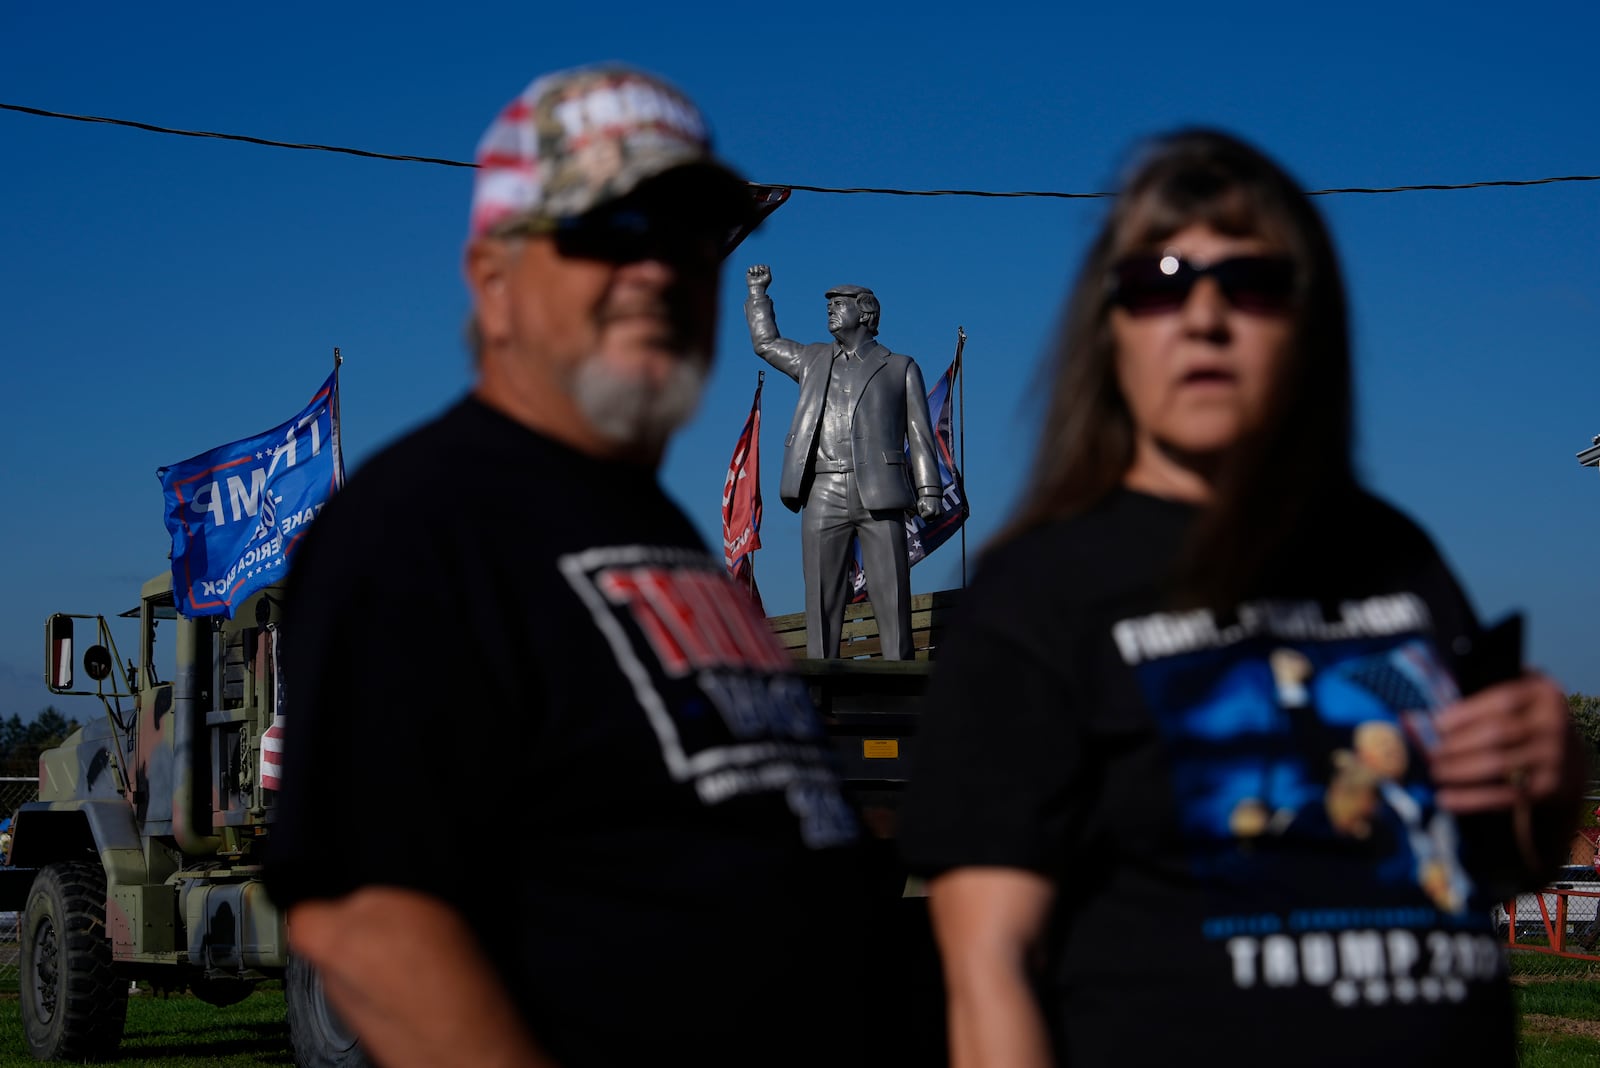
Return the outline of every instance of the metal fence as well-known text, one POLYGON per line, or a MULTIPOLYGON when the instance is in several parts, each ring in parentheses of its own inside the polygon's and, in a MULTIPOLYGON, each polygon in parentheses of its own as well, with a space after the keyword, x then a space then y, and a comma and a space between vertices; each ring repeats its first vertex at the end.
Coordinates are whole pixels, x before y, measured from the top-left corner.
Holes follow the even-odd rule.
POLYGON ((1511 949, 1600 962, 1600 881, 1562 881, 1538 893, 1523 894, 1496 909, 1495 921, 1511 949))
POLYGON ((35 800, 38 794, 38 779, 34 776, 26 777, 0 777, 0 819, 11 817, 20 805, 35 800))
MULTIPOLYGON (((0 912, 0 990, 11 991, 18 988, 19 972, 18 915, 13 912, 0 912)), ((0 777, 0 820, 11 817, 20 805, 35 800, 38 793, 38 780, 34 777, 0 777)))

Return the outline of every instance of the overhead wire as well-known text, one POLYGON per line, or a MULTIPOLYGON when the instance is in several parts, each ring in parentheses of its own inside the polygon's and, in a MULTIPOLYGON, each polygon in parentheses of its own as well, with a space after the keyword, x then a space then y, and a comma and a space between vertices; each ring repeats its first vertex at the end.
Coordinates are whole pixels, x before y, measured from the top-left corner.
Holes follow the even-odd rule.
POLYGON ((66 113, 0 102, 1 109, 43 117, 127 127, 161 134, 242 142, 265 146, 310 151, 320 151, 369 158, 471 168, 477 164, 435 157, 384 153, 355 148, 309 143, 295 143, 238 134, 180 129, 130 120, 66 113))
MULTIPOLYGON (((70 113, 0 102, 0 109, 48 118, 126 127, 159 134, 230 141, 295 150, 328 152, 366 158, 474 169, 477 163, 438 157, 388 153, 343 146, 284 141, 241 134, 183 129, 124 119, 70 113)), ((817 194, 870 195, 929 197, 1092 199, 1112 197, 1113 192, 1005 191, 962 189, 906 189, 887 187, 834 187, 778 182, 755 183, 817 194)), ((1526 179, 1484 180, 1460 183, 1430 183, 1372 187, 1352 186, 1304 191, 1309 196, 1349 194, 1386 194, 1422 191, 1451 191, 1499 187, 1523 187, 1562 183, 1600 181, 1600 175, 1565 175, 1526 179)))

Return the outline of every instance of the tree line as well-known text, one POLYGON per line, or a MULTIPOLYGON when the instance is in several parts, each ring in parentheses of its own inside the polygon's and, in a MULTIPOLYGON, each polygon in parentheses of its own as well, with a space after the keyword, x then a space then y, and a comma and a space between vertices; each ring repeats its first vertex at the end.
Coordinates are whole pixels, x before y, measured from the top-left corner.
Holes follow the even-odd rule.
POLYGON ((1600 696, 1572 693, 1567 698, 1578 731, 1590 747, 1591 779, 1600 779, 1600 696))
POLYGON ((40 752, 58 745, 80 725, 77 720, 64 717, 58 710, 51 706, 46 708, 26 724, 17 713, 0 720, 0 777, 32 777, 37 775, 37 763, 40 752))

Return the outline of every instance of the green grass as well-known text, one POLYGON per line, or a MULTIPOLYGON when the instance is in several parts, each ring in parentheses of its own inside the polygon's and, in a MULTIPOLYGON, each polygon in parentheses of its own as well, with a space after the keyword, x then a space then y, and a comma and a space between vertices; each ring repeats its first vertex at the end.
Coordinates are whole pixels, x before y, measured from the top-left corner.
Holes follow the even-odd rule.
MULTIPOLYGON (((1525 980, 1514 987, 1519 1013, 1548 1015, 1580 1020, 1600 1020, 1600 963, 1526 952, 1510 954, 1510 971, 1513 978, 1525 980)), ((1521 1068, 1591 1068, 1600 1063, 1600 1040, 1579 1036, 1524 1028, 1519 1043, 1521 1068)))
MULTIPOLYGON (((127 1025, 119 1059, 110 1063, 128 1068, 254 1068, 292 1065, 284 1022, 284 998, 278 983, 270 983, 237 1005, 218 1009, 188 995, 163 997, 146 994, 129 999, 127 1025)), ((1515 988, 1519 1012, 1600 1021, 1600 964, 1529 954, 1512 954, 1511 974, 1535 979, 1515 988)), ((1591 1068, 1600 1063, 1600 1040, 1571 1035, 1524 1030, 1519 1045, 1522 1068, 1591 1068)), ((29 1068, 36 1065, 23 1043, 16 996, 0 996, 0 1068, 29 1068)))
MULTIPOLYGON (((284 1020, 284 996, 274 983, 271 989, 260 989, 238 1004, 223 1008, 213 1007, 189 995, 164 998, 146 993, 129 999, 126 1030, 118 1059, 111 1063, 129 1068, 236 1068, 293 1065, 284 1020)), ((36 1065, 23 1040, 16 997, 0 997, 0 1068, 22 1068, 36 1065)))
POLYGON ((1520 1068, 1591 1068, 1600 1061, 1600 1041, 1574 1036, 1550 1034, 1528 1034, 1524 1033, 1519 1044, 1520 1068))
POLYGON ((1569 1019, 1600 1020, 1600 981, 1554 981, 1533 983, 1518 987, 1516 993, 1520 1012, 1564 1017, 1569 1019))

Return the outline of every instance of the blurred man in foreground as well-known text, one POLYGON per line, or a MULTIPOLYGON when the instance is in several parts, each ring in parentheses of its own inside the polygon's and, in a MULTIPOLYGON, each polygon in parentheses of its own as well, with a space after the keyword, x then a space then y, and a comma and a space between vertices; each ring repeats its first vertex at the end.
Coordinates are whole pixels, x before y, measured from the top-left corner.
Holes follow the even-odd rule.
POLYGON ((291 575, 284 638, 289 715, 285 775, 268 884, 288 913, 292 948, 320 972, 330 1001, 382 1065, 624 1065, 681 1058, 697 1064, 837 1064, 852 1044, 842 1007, 823 1003, 853 902, 856 825, 829 765, 818 719, 788 657, 655 479, 668 436, 690 416, 710 367, 719 275, 728 235, 751 220, 749 187, 712 155, 702 116, 678 90, 639 70, 602 66, 541 77, 505 109, 482 139, 466 256, 477 378, 472 394, 370 460, 320 515, 291 575))

